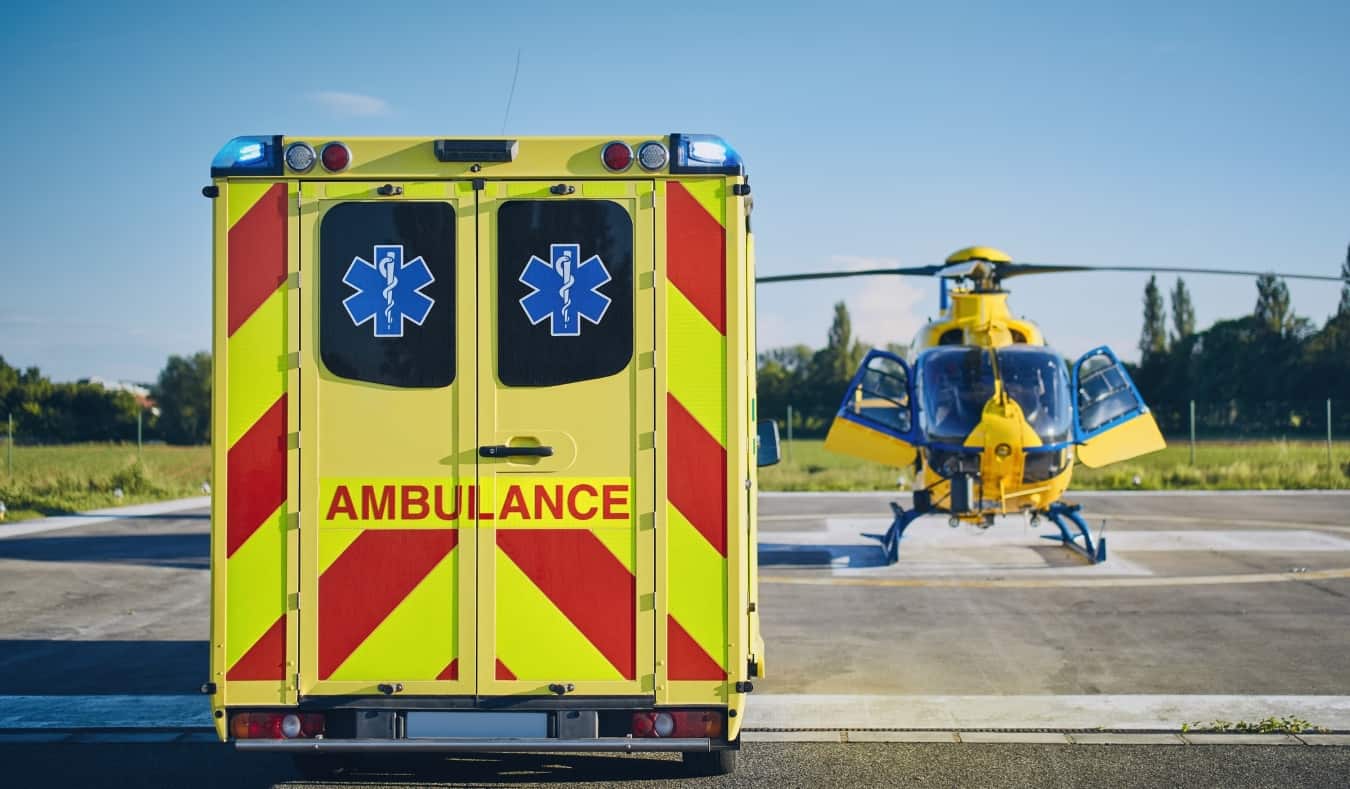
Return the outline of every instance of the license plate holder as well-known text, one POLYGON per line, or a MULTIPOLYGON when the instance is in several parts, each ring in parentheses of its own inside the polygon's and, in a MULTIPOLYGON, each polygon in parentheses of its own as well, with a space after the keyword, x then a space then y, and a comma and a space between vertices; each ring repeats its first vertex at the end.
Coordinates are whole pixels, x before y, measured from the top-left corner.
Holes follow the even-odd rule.
POLYGON ((548 713, 544 712, 425 711, 410 711, 406 713, 405 730, 407 739, 448 738, 545 738, 549 736, 548 713))

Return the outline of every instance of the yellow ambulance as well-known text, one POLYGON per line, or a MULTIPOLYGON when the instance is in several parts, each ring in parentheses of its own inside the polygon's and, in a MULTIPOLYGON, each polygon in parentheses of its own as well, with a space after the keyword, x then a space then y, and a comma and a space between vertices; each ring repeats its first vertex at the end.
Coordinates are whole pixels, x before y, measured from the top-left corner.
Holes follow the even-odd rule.
POLYGON ((672 134, 616 138, 550 137, 507 139, 239 137, 226 144, 212 163, 214 270, 213 510, 210 693, 217 734, 241 750, 284 751, 319 771, 365 752, 565 751, 680 752, 693 773, 733 770, 747 696, 764 663, 757 613, 755 530, 756 465, 777 460, 777 432, 755 423, 754 284, 749 185, 737 151, 715 135, 672 134))

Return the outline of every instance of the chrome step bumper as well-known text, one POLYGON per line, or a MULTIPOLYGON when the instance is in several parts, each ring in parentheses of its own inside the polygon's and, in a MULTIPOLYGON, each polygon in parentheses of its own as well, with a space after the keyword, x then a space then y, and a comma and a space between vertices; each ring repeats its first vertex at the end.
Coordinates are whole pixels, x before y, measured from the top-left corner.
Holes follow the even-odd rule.
POLYGON ((235 747, 242 751, 265 751, 298 753, 457 752, 497 752, 520 753, 551 752, 611 752, 640 753, 706 751, 714 750, 709 738, 655 738, 603 737, 580 739, 541 738, 434 738, 400 739, 266 739, 236 740, 235 747))

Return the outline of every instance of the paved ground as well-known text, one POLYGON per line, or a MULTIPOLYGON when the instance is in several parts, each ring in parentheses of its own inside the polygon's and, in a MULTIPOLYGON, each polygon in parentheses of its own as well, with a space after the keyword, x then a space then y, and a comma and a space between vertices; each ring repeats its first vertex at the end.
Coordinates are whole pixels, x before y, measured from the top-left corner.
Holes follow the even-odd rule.
MULTIPOLYGON (((875 544, 858 534, 885 530, 886 497, 871 495, 766 495, 761 501, 762 611, 771 675, 757 683, 753 728, 814 728, 785 735, 762 731, 745 747, 741 780, 788 785, 918 784, 923 785, 1335 785, 1350 772, 1350 748, 1211 745, 1177 747, 972 743, 935 731, 936 743, 858 743, 901 734, 858 729, 1090 728, 1095 709, 1109 728, 1173 728, 1195 716, 1250 720, 1294 713, 1320 725, 1350 729, 1350 648, 1350 496, 1342 494, 1183 495, 1105 494, 1080 497, 1095 527, 1105 517, 1110 559, 1095 567, 1013 520, 985 532, 923 520, 911 527, 895 566, 880 565, 875 544), (781 736, 833 742, 764 742, 781 736)), ((208 518, 198 511, 88 522, 54 531, 0 534, 0 720, 17 705, 27 714, 18 727, 60 706, 58 696, 129 694, 143 714, 180 703, 205 679, 208 518)), ((97 775, 148 774, 148 785, 270 785, 291 775, 286 760, 239 756, 215 743, 145 741, 130 745, 20 740, 14 727, 0 734, 0 756, 22 779, 0 785, 98 785, 97 775)), ((490 758, 438 767, 420 778, 470 781, 623 782, 642 777, 674 778, 676 764, 623 757, 490 758)), ((65 699, 86 712, 100 705, 65 699)))

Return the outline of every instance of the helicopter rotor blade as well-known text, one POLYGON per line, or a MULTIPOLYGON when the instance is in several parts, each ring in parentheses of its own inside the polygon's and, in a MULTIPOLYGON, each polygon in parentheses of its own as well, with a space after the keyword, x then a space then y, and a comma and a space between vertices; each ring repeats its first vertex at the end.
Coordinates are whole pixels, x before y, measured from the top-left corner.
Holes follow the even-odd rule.
POLYGON ((1003 263, 999 265, 998 276, 1004 279, 1015 276, 1030 274, 1097 271, 1160 273, 1207 274, 1260 277, 1269 274, 1282 278, 1340 282, 1341 278, 1336 276, 1240 270, 1200 268, 1188 267, 1056 265, 1029 263, 1003 263))
POLYGON ((920 267, 910 267, 822 272, 763 276, 755 278, 757 284, 781 282, 844 278, 850 277, 884 275, 903 276, 930 276, 941 271, 943 266, 924 266, 920 267))

